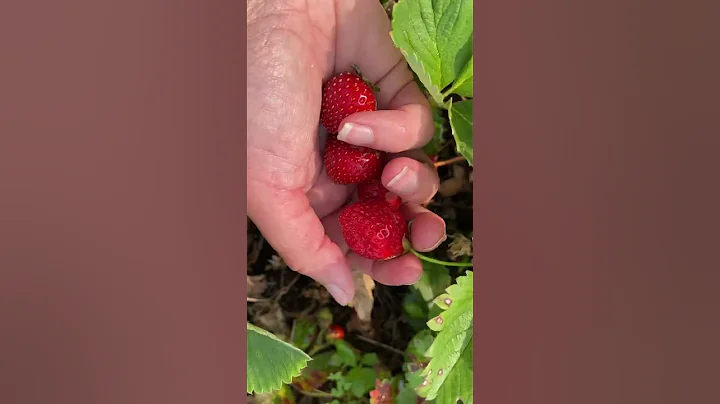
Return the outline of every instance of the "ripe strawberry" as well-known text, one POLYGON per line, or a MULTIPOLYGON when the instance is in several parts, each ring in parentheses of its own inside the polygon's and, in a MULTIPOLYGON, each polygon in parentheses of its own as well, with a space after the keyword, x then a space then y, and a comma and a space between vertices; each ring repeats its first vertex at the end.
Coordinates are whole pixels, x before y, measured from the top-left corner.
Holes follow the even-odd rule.
POLYGON ((370 85, 364 81, 362 77, 358 74, 350 72, 343 72, 330 79, 323 87, 323 96, 320 119, 322 125, 326 128, 329 133, 337 133, 342 120, 353 113, 365 111, 376 111, 376 99, 370 85))
POLYGON ((384 153, 365 147, 352 145, 337 139, 337 135, 330 135, 327 140, 325 146, 324 163, 329 177, 335 182, 339 184, 359 184, 379 177, 381 173, 383 164, 382 161, 384 153))
POLYGON ((346 207, 339 215, 339 221, 344 238, 350 249, 362 257, 374 260, 384 260, 393 258, 403 254, 403 239, 408 230, 407 223, 401 214, 399 209, 380 199, 371 199, 360 201, 346 207))
POLYGON ((340 326, 336 324, 334 324, 329 327, 326 336, 329 339, 344 339, 345 334, 345 330, 340 326))
POLYGON ((401 199, 396 195, 391 192, 384 187, 379 179, 374 179, 368 182, 359 184, 358 183, 357 190, 359 200, 378 199, 387 201, 391 206, 398 207, 401 203, 401 199))

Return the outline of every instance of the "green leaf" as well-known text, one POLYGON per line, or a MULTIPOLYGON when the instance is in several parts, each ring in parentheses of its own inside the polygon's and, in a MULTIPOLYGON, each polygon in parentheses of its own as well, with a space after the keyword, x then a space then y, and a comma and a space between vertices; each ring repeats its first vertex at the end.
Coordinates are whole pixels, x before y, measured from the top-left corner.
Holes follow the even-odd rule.
POLYGON ((328 370, 331 366, 330 362, 335 352, 327 351, 313 356, 311 361, 308 363, 307 368, 311 369, 322 370, 328 370))
MULTIPOLYGON (((442 313, 443 310, 436 305, 433 304, 429 310, 428 313, 428 320, 433 318, 437 316, 442 313)), ((427 319, 424 325, 427 327, 427 319)))
POLYGON ((341 372, 337 372, 329 375, 327 379, 335 381, 335 386, 331 389, 330 393, 336 397, 340 397, 344 396, 346 391, 348 391, 352 384, 346 381, 345 376, 341 372))
POLYGON ((343 367, 345 364, 343 360, 340 355, 336 352, 333 352, 328 362, 328 367, 334 369, 343 367))
POLYGON ((319 309, 316 315, 317 320, 319 328, 323 329, 327 329, 331 325, 333 321, 333 316, 331 312, 327 307, 322 307, 324 308, 319 309))
POLYGON ((287 385, 283 385, 279 392, 274 394, 273 399, 271 404, 295 404, 296 402, 294 393, 292 389, 287 385))
POLYGON ((472 98, 473 96, 473 56, 470 59, 454 82, 452 86, 444 95, 455 93, 463 97, 472 98))
POLYGON ((416 331, 427 329, 426 322, 428 319, 428 304, 417 290, 413 288, 408 291, 403 298, 403 310, 407 318, 409 325, 416 331))
POLYGON ((448 268, 442 265, 424 261, 422 261, 423 271, 421 277, 413 286, 421 295, 426 302, 430 302, 451 284, 451 278, 448 268))
POLYGON ((362 356, 361 363, 362 365, 371 366, 375 366, 379 361, 378 355, 375 353, 367 353, 362 356))
POLYGON ((247 352, 249 353, 247 361, 247 393, 255 392, 262 393, 280 389, 283 384, 290 383, 293 377, 298 376, 311 358, 303 351, 281 340, 271 333, 263 329, 247 323, 247 352))
POLYGON ((435 399, 437 404, 453 404, 460 400, 464 403, 471 404, 473 395, 472 376, 473 305, 473 271, 468 271, 462 276, 457 278, 457 282, 446 289, 447 293, 438 297, 435 301, 438 306, 446 309, 441 314, 427 322, 430 328, 439 332, 425 355, 431 360, 421 373, 422 381, 416 389, 419 395, 430 400, 435 399))
POLYGON ((468 348, 464 350, 454 366, 452 371, 445 380, 438 390, 435 400, 435 404, 455 404, 459 398, 466 404, 472 404, 473 400, 472 375, 473 370, 472 339, 468 348), (460 392, 464 392, 462 396, 460 392))
POLYGON ((335 372, 330 374, 329 374, 327 378, 328 380, 339 381, 345 380, 344 379, 345 376, 341 373, 343 372, 335 372))
POLYGON ((473 99, 452 103, 449 109, 449 118, 453 136, 455 137, 457 151, 464 156, 472 167, 473 161, 473 99))
POLYGON ((349 391, 357 397, 363 397, 375 388, 376 373, 372 368, 357 367, 350 370, 345 379, 350 384, 349 391))
POLYGON ((441 91, 455 80, 472 55, 473 13, 473 0, 399 0, 393 9, 391 37, 431 96, 438 104, 443 105, 443 97, 441 91))
POLYGON ((418 396, 413 389, 409 387, 405 387, 399 391, 396 397, 396 404, 416 404, 418 396))
POLYGON ((291 340, 292 344, 300 349, 305 350, 311 345, 314 340, 318 330, 317 324, 312 322, 307 319, 302 318, 296 320, 293 324, 293 328, 291 334, 291 340))
POLYGON ((447 130, 446 120, 442 113, 442 109, 436 105, 432 105, 431 109, 433 116, 435 131, 433 136, 427 144, 423 147, 423 151, 427 156, 432 156, 437 154, 445 143, 445 134, 447 130))
MULTIPOLYGON (((429 361, 425 354, 434 341, 434 337, 430 330, 426 329, 414 335, 405 351, 403 367, 408 380, 413 380, 413 374, 420 374, 429 361)), ((422 381, 420 377, 418 383, 422 381)))
POLYGON ((352 367, 356 367, 358 359, 356 352, 350 344, 343 340, 336 340, 335 345, 336 351, 339 357, 345 365, 352 367))

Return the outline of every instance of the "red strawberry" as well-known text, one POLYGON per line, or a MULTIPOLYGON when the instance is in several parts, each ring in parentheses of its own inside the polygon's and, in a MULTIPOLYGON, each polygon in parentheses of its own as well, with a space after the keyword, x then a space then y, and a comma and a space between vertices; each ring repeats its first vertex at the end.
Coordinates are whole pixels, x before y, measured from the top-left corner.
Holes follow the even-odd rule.
POLYGON ((323 87, 323 96, 320 119, 322 125, 326 128, 329 133, 337 133, 342 120, 353 113, 365 111, 376 111, 376 100, 372 90, 371 86, 366 83, 360 75, 350 72, 343 72, 330 79, 323 87))
POLYGON ((396 195, 392 193, 384 187, 379 179, 374 179, 368 182, 359 184, 358 183, 357 190, 359 200, 377 199, 381 199, 386 201, 393 206, 398 207, 401 203, 401 199, 396 195))
POLYGON ((328 339, 344 339, 345 334, 345 330, 340 326, 336 324, 334 324, 330 326, 326 335, 328 339))
POLYGON ((380 176, 383 166, 382 161, 384 153, 365 147, 352 145, 337 139, 337 135, 330 135, 327 140, 325 146, 324 164, 329 177, 335 182, 339 184, 357 184, 371 180, 380 176))
POLYGON ((399 209, 380 199, 370 199, 364 201, 360 201, 346 207, 339 215, 339 221, 344 238, 350 249, 362 257, 374 260, 385 260, 404 254, 403 239, 408 230, 407 223, 401 214, 399 209))

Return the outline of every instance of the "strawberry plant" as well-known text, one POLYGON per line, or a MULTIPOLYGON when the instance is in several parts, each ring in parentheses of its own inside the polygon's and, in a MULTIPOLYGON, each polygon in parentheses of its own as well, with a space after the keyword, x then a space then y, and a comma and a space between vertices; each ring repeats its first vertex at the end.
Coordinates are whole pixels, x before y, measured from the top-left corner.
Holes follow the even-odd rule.
POLYGON ((297 376, 311 358, 305 352, 282 340, 264 329, 248 323, 247 328, 247 393, 264 393, 279 389, 285 384, 290 382, 294 376, 297 376))

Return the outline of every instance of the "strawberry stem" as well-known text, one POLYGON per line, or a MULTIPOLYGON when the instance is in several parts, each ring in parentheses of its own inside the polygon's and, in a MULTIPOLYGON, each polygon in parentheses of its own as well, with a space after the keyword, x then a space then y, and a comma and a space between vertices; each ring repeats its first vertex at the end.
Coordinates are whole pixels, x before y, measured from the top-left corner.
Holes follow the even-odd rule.
POLYGON ((316 346, 307 353, 311 357, 315 356, 317 353, 323 350, 332 346, 333 345, 332 341, 327 343, 316 346))
POLYGON ((362 78, 363 76, 359 67, 357 64, 352 64, 351 66, 355 73, 362 78))
POLYGON ((380 92, 380 88, 363 76, 361 71, 358 65, 354 64, 351 65, 351 66, 355 73, 371 88, 374 93, 376 93, 380 92))
POLYGON ((418 252, 412 247, 410 242, 406 238, 403 243, 406 250, 410 252, 418 258, 427 262, 433 263, 446 266, 461 267, 472 267, 474 263, 470 262, 451 262, 435 259, 424 255, 418 252))
POLYGON ((465 157, 461 156, 457 156, 447 160, 435 162, 434 165, 436 168, 441 166, 450 165, 456 163, 465 161, 465 157))

